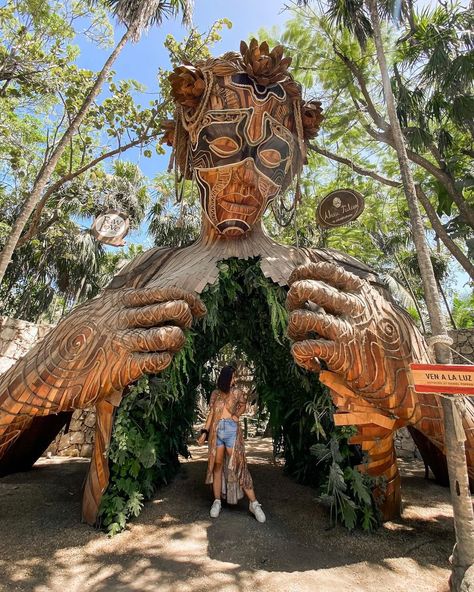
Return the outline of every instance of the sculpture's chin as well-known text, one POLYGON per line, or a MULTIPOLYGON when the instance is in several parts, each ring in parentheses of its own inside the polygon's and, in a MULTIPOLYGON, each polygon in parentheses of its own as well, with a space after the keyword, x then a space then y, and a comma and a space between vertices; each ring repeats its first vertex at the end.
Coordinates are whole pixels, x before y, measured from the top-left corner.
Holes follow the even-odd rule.
POLYGON ((231 238, 239 237, 251 230, 251 226, 243 220, 237 219, 227 219, 216 224, 216 228, 220 235, 231 238))

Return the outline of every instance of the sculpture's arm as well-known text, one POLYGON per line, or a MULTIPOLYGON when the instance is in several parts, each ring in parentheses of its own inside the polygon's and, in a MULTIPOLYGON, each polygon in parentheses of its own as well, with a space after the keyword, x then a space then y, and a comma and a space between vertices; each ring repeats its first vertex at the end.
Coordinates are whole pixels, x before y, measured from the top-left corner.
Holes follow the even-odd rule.
POLYGON ((371 404, 409 422, 417 422, 415 410, 417 399, 409 380, 409 363, 419 361, 429 361, 429 356, 424 340, 406 313, 394 306, 367 282, 338 266, 325 262, 303 265, 296 269, 290 278, 287 305, 290 311, 288 334, 295 341, 291 351, 298 364, 314 371, 320 371, 320 360, 324 362, 329 370, 341 376, 349 388, 371 404))
POLYGON ((107 290, 96 298, 80 306, 71 313, 23 358, 0 378, 0 456, 35 416, 88 407, 122 391, 124 387, 146 373, 157 373, 169 365, 175 352, 181 348, 185 341, 184 330, 192 325, 193 318, 205 315, 205 307, 197 296, 178 288, 155 288, 107 290))

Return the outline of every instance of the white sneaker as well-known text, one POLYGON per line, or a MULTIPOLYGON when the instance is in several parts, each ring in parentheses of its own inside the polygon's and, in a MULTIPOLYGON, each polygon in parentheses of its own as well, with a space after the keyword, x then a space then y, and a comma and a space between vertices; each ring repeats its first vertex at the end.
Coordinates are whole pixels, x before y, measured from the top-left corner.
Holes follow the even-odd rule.
POLYGON ((266 521, 266 517, 261 507, 261 504, 257 501, 253 501, 255 502, 250 502, 249 507, 250 512, 253 514, 258 522, 263 523, 266 521))
POLYGON ((210 511, 210 515, 212 518, 216 518, 219 516, 221 508, 221 500, 219 499, 215 499, 211 507, 210 511))

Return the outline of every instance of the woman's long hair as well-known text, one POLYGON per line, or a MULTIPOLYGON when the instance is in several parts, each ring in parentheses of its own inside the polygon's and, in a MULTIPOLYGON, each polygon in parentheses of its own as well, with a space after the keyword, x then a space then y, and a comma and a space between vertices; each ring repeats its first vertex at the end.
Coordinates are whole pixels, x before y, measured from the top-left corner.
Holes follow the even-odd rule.
POLYGON ((233 375, 235 371, 234 367, 228 365, 223 367, 218 378, 217 382, 217 386, 220 391, 227 393, 230 391, 233 375))

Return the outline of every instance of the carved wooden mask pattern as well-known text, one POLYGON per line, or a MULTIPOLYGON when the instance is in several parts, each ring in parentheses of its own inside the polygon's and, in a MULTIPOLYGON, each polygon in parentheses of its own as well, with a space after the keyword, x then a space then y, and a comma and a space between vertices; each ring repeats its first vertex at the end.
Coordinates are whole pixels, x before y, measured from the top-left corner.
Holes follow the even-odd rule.
MULTIPOLYGON (((269 52, 268 45, 261 55, 256 45, 251 51, 257 51, 253 66, 249 67, 249 49, 243 59, 237 54, 231 54, 193 66, 180 66, 170 77, 178 109, 177 116, 187 131, 185 156, 174 138, 178 162, 186 177, 193 176, 198 187, 203 211, 209 222, 220 235, 238 236, 247 232, 260 220, 266 208, 279 192, 285 190, 304 162, 306 149, 304 141, 318 132, 314 117, 304 129, 308 113, 317 114, 316 119, 321 120, 320 103, 303 103, 300 88, 286 71, 290 58, 282 58, 282 47, 269 52), (264 62, 270 64, 273 75, 262 85, 260 76, 255 73, 264 67, 264 62), (190 176, 188 166, 194 171, 190 176)), ((170 142, 170 133, 165 140, 170 142)))
POLYGON ((291 173, 297 169, 297 137, 281 122, 291 115, 285 90, 278 84, 266 87, 258 85, 247 74, 242 73, 218 79, 217 92, 211 99, 213 108, 207 112, 191 146, 191 159, 203 209, 209 221, 220 233, 233 236, 247 232, 261 217, 267 206, 276 195, 291 179, 291 173))

